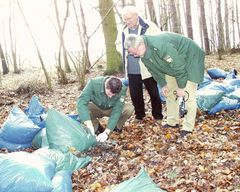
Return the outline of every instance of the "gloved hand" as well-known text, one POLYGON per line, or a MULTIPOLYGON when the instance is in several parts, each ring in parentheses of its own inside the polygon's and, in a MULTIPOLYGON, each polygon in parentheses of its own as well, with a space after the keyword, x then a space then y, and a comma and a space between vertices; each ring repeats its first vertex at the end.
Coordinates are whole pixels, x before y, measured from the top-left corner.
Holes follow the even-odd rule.
POLYGON ((108 136, 110 132, 109 128, 108 130, 107 128, 103 133, 99 134, 96 138, 97 142, 105 142, 108 138, 108 136))
POLYGON ((93 136, 94 134, 95 136, 95 132, 94 127, 91 120, 88 120, 84 122, 84 125, 88 128, 89 128, 93 136))

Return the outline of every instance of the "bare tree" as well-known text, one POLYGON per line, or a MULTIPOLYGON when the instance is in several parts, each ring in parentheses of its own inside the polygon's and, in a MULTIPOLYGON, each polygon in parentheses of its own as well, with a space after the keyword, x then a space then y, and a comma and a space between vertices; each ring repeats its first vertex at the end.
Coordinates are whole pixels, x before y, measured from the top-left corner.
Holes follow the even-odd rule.
POLYGON ((154 7, 153 0, 147 0, 147 3, 150 16, 151 21, 152 21, 158 26, 156 15, 155 8, 154 7))
POLYGON ((210 52, 209 40, 208 33, 207 25, 206 20, 205 12, 205 8, 203 0, 199 0, 200 10, 200 20, 201 20, 200 22, 202 27, 201 28, 203 33, 204 43, 204 47, 206 54, 209 54, 210 52))
POLYGON ((229 50, 231 49, 230 41, 229 26, 229 10, 227 0, 224 0, 225 4, 224 9, 225 7, 225 35, 226 39, 225 37, 226 45, 226 49, 229 50))
POLYGON ((26 18, 24 14, 20 4, 18 0, 17 1, 17 3, 23 18, 28 30, 30 34, 34 44, 37 51, 38 57, 40 61, 41 65, 45 75, 46 80, 49 90, 52 90, 52 85, 51 80, 45 67, 44 61, 43 60, 39 49, 36 41, 31 30, 26 18))
POLYGON ((105 41, 106 49, 107 64, 107 68, 105 72, 105 74, 112 74, 121 70, 122 70, 122 66, 121 57, 119 53, 117 52, 115 43, 117 35, 117 31, 115 18, 113 10, 114 5, 112 0, 99 0, 100 15, 101 15, 102 20, 102 24, 105 41))
POLYGON ((20 70, 17 63, 17 59, 16 46, 16 36, 15 39, 13 38, 12 27, 15 26, 14 19, 14 14, 12 14, 12 5, 10 1, 10 10, 9 25, 9 29, 10 43, 11 49, 12 61, 14 73, 20 73, 20 70))
POLYGON ((177 5, 179 4, 176 4, 175 0, 170 0, 169 4, 170 2, 171 17, 172 27, 172 31, 176 33, 180 33, 180 34, 182 33, 181 28, 181 23, 180 18, 178 14, 178 10, 176 6, 177 5))
POLYGON ((58 9, 57 0, 54 0, 54 4, 56 17, 57 21, 58 29, 58 33, 60 41, 58 56, 58 65, 60 69, 61 73, 63 76, 62 83, 67 83, 66 75, 61 71, 62 70, 61 65, 61 58, 62 54, 63 54, 65 70, 66 72, 70 72, 71 71, 70 68, 67 56, 66 45, 65 47, 64 37, 64 33, 66 24, 69 14, 69 5, 71 0, 65 0, 66 4, 66 10, 65 15, 64 17, 62 26, 61 26, 59 13, 58 9))
MULTIPOLYGON (((238 1, 236 0, 236 20, 238 31, 238 36, 240 40, 240 27, 239 16, 238 5, 238 1)), ((240 43, 239 41, 238 45, 240 43)))
POLYGON ((216 50, 217 48, 216 41, 215 36, 216 38, 214 24, 213 17, 214 19, 213 13, 213 9, 212 0, 209 0, 208 3, 209 10, 210 20, 209 18, 210 22, 210 39, 211 37, 210 42, 211 42, 210 46, 211 44, 211 49, 210 49, 212 52, 216 50))
POLYGON ((10 73, 9 72, 9 70, 7 66, 5 57, 1 44, 0 45, 0 54, 2 66, 3 71, 3 75, 10 73))
POLYGON ((189 38, 193 39, 193 32, 192 23, 191 8, 191 1, 189 0, 185 0, 186 10, 186 19, 187 33, 189 38))
POLYGON ((168 23, 169 21, 168 10, 167 12, 168 7, 166 1, 167 0, 162 0, 161 2, 160 0, 160 5, 159 9, 161 10, 160 13, 160 29, 163 31, 167 31, 169 27, 168 23))
POLYGON ((85 22, 85 17, 82 6, 81 0, 79 0, 79 6, 81 18, 81 25, 77 14, 77 12, 74 0, 72 2, 72 3, 74 11, 75 17, 77 23, 77 27, 79 35, 80 44, 82 49, 82 54, 79 54, 79 57, 77 57, 76 56, 78 65, 73 62, 74 64, 75 69, 78 75, 78 77, 80 88, 81 90, 85 85, 85 77, 87 69, 91 64, 90 65, 89 50, 89 43, 90 37, 88 37, 87 32, 87 30, 85 22))
POLYGON ((217 28, 218 32, 217 30, 218 34, 218 58, 221 59, 222 59, 222 57, 224 50, 224 35, 223 24, 222 20, 221 5, 221 0, 217 0, 217 20, 218 18, 217 22, 218 30, 217 28))
POLYGON ((232 15, 231 13, 232 17, 232 33, 233 47, 234 49, 236 46, 235 40, 236 42, 235 37, 235 20, 234 16, 235 18, 234 9, 234 0, 232 0, 232 15))

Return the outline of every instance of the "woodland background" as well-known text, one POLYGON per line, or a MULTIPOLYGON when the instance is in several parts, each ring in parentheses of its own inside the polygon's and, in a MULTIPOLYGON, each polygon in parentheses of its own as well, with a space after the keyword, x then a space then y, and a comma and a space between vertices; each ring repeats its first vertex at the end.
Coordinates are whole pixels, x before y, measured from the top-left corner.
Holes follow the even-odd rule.
MULTIPOLYGON (((240 37, 239 12, 239 0, 199 0, 195 1, 185 0, 159 0, 135 1, 119 0, 115 1, 109 0, 90 1, 74 0, 48 0, 48 5, 52 7, 50 17, 57 42, 56 50, 48 53, 54 62, 50 63, 44 52, 52 43, 49 39, 43 42, 39 40, 41 35, 48 35, 44 32, 38 33, 31 23, 31 18, 37 10, 26 11, 27 0, 3 0, 0 4, 7 8, 9 15, 8 19, 1 22, 0 51, 2 66, 2 72, 0 76, 0 126, 2 126, 13 106, 17 105, 23 109, 27 107, 31 96, 35 94, 39 97, 43 105, 49 108, 53 107, 66 114, 75 114, 76 99, 89 78, 99 75, 113 74, 123 78, 121 58, 115 47, 117 32, 122 27, 121 10, 124 5, 131 4, 136 4, 140 11, 142 16, 153 21, 164 31, 171 31, 183 34, 196 41, 206 51, 206 68, 217 67, 227 71, 234 69, 240 71, 239 41, 240 37), (24 35, 30 39, 35 60, 27 63, 23 52, 29 49, 20 46, 23 42, 19 32, 24 26, 25 30, 24 35), (69 30, 74 34, 75 42, 79 46, 72 47, 68 40, 69 30), (90 18, 89 12, 98 14, 97 18, 90 18), (95 20, 94 27, 90 28, 88 22, 95 20), (17 18, 22 20, 21 28, 18 28, 17 18), (97 54, 93 53, 92 46, 97 48, 97 54), (103 42, 102 47, 98 48, 99 42, 103 42), (99 35, 100 39, 92 40, 99 35), (69 23, 74 23, 73 27, 69 23)), ((134 124, 131 116, 122 134, 112 133, 109 140, 114 141, 115 145, 99 145, 79 156, 87 154, 93 157, 93 162, 88 166, 73 174, 73 191, 104 191, 108 188, 136 175, 140 169, 140 165, 144 165, 147 169, 154 182, 167 191, 240 191, 240 160, 239 156, 240 140, 240 112, 236 111, 223 111, 211 116, 200 111, 198 113, 196 127, 189 139, 185 140, 180 144, 176 143, 178 136, 178 130, 165 130, 154 124, 150 116, 141 124, 134 124)), ((149 115, 151 110, 148 96, 145 92, 146 104, 146 109, 149 115)), ((1 149, 1 153, 8 153, 8 150, 1 149)), ((31 152, 32 148, 25 150, 31 152)), ((166 109, 163 104, 164 114, 166 109)))

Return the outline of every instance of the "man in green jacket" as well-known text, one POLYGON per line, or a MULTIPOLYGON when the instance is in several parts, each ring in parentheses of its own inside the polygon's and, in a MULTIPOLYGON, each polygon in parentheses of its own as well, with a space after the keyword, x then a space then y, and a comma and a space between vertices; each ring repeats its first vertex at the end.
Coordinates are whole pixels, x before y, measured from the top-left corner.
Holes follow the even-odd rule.
POLYGON ((97 141, 102 142, 106 141, 108 137, 109 133, 115 129, 121 130, 123 125, 132 114, 134 109, 132 105, 125 103, 125 99, 126 95, 127 87, 123 85, 120 79, 116 77, 110 76, 112 77, 106 76, 96 77, 91 79, 87 84, 83 90, 77 101, 77 109, 79 116, 81 122, 88 128, 89 128, 92 134, 95 135, 95 132, 99 131, 103 133, 100 133, 97 137, 97 141), (105 117, 109 117, 106 129, 104 130, 97 130, 101 128, 98 119, 104 117, 105 117))
POLYGON ((192 40, 179 34, 167 32, 163 32, 158 35, 145 35, 141 36, 132 34, 125 38, 125 47, 129 53, 137 57, 140 56, 142 61, 152 75, 155 80, 159 83, 166 98, 167 112, 167 124, 162 126, 165 128, 179 128, 179 105, 176 99, 176 95, 179 97, 186 97, 186 109, 188 111, 183 120, 182 128, 180 132, 180 136, 183 137, 192 132, 194 128, 197 108, 196 100, 197 88, 198 84, 202 82, 204 74, 204 64, 205 54, 203 50, 192 40))

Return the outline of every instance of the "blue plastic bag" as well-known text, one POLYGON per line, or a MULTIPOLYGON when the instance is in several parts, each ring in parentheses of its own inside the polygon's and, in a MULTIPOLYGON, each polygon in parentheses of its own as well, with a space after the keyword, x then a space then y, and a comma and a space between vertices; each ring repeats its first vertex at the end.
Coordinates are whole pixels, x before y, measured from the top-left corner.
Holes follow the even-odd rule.
POLYGON ((69 152, 64 153, 57 149, 40 148, 32 153, 37 154, 46 158, 48 158, 55 162, 56 164, 56 171, 64 170, 68 170, 72 172, 80 169, 86 166, 90 163, 92 159, 90 156, 82 157, 78 157, 69 152))
POLYGON ((231 110, 240 109, 240 102, 237 101, 239 100, 232 99, 226 98, 228 97, 222 97, 224 98, 209 111, 209 114, 214 114, 223 110, 231 110))
POLYGON ((53 188, 52 185, 51 180, 55 173, 55 163, 50 160, 40 156, 25 152, 12 152, 14 153, 2 154, 0 156, 0 191, 5 192, 51 192, 53 188))
POLYGON ((224 94, 226 94, 222 91, 218 90, 215 90, 203 88, 197 91, 197 104, 198 108, 204 111, 208 111, 220 101, 221 101, 224 94))
POLYGON ((50 109, 47 116, 46 123, 46 128, 47 136, 49 147, 50 148, 58 149, 64 152, 68 151, 71 147, 79 151, 83 151, 88 149, 92 146, 96 144, 96 140, 95 136, 92 135, 89 129, 84 128, 82 124, 68 116, 55 110, 56 109, 50 109))
POLYGON ((198 85, 198 89, 200 89, 204 87, 205 87, 212 82, 213 82, 213 81, 210 76, 206 73, 205 72, 203 81, 199 84, 198 85))
POLYGON ((52 185, 54 189, 50 192, 72 192, 72 183, 71 174, 73 174, 69 171, 63 170, 65 171, 60 171, 56 173, 52 180, 52 185))
MULTIPOLYGON (((31 143, 21 144, 17 144, 10 142, 6 141, 0 137, 0 148, 5 148, 9 151, 13 151, 20 150, 24 149, 29 148, 31 147, 31 143)), ((1 133, 1 128, 0 131, 1 133)))
POLYGON ((234 86, 222 83, 220 83, 215 81, 211 83, 205 87, 203 88, 209 89, 222 91, 227 94, 233 92, 236 88, 234 86))
POLYGON ((133 178, 132 178, 121 183, 111 190, 111 192, 164 192, 165 190, 160 189, 152 180, 150 176, 147 173, 145 169, 145 168, 142 167, 138 175, 133 178))
POLYGON ((238 88, 240 88, 240 79, 227 79, 222 82, 228 85, 234 86, 238 88))
POLYGON ((128 79, 122 78, 121 80, 123 85, 128 86, 129 86, 129 80, 128 79))
POLYGON ((221 78, 225 79, 227 75, 227 74, 228 73, 223 70, 218 68, 211 68, 207 70, 207 72, 212 79, 216 79, 221 78))
POLYGON ((231 99, 238 99, 236 100, 240 101, 240 88, 239 88, 234 91, 226 95, 226 97, 230 98, 231 99))
POLYGON ((17 107, 13 107, 6 121, 5 121, 1 130, 0 137, 1 138, 6 141, 10 143, 21 144, 27 144, 32 142, 32 140, 41 128, 34 124, 26 115, 21 109, 17 107))
POLYGON ((237 71, 238 70, 235 69, 231 70, 231 71, 227 73, 226 79, 236 79, 237 77, 237 71))
POLYGON ((35 95, 33 95, 29 103, 29 105, 24 111, 27 116, 37 125, 42 128, 45 127, 45 122, 43 118, 42 117, 46 113, 45 109, 40 102, 38 97, 35 95))

